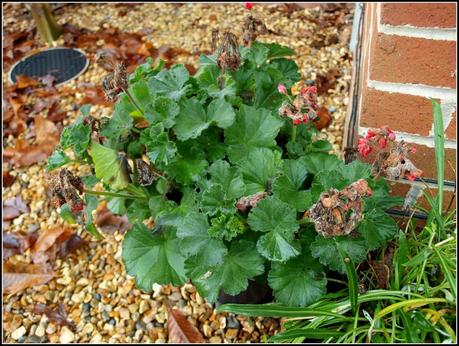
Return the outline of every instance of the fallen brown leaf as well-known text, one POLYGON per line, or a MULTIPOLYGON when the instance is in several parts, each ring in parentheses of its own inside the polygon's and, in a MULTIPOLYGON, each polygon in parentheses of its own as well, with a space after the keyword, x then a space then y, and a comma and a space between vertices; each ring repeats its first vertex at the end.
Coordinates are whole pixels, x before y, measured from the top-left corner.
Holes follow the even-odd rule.
POLYGON ((331 117, 327 108, 328 107, 321 107, 317 110, 316 114, 318 115, 318 119, 313 122, 314 125, 319 131, 329 126, 331 122, 331 117))
POLYGON ((14 183, 15 179, 15 177, 11 175, 8 171, 5 171, 2 173, 2 177, 3 187, 9 187, 14 183))
POLYGON ((20 196, 15 196, 15 197, 5 200, 3 208, 3 220, 10 220, 15 218, 22 214, 30 212, 29 211, 29 209, 20 196))
POLYGON ((35 242, 38 236, 36 233, 24 234, 26 233, 3 233, 3 260, 4 260, 14 255, 19 254, 23 254, 25 250, 31 247, 35 242))
POLYGON ((169 337, 169 341, 173 343, 206 343, 202 335, 199 331, 186 317, 183 313, 178 310, 168 307, 168 314, 167 325, 169 337))
POLYGON ((117 231, 123 233, 130 229, 132 226, 129 222, 127 216, 123 215, 123 216, 114 215, 107 207, 106 203, 102 203, 97 209, 95 218, 94 223, 104 232, 109 233, 113 233, 117 231))
POLYGON ((17 75, 16 78, 17 89, 23 89, 31 87, 36 87, 40 85, 40 83, 38 80, 25 75, 17 75))
POLYGON ((44 284, 51 280, 54 276, 54 274, 51 270, 49 265, 39 264, 17 263, 6 262, 3 265, 2 283, 3 287, 3 294, 14 294, 26 288, 44 284))
POLYGON ((333 89, 336 83, 336 78, 340 76, 341 75, 340 71, 334 68, 333 68, 329 70, 328 70, 326 74, 319 74, 317 75, 315 83, 317 87, 318 93, 319 95, 323 95, 328 93, 329 89, 333 89))
POLYGON ((52 309, 46 305, 39 303, 34 307, 33 312, 36 314, 45 314, 49 320, 55 322, 61 326, 65 326, 69 327, 72 331, 76 331, 76 326, 74 322, 69 320, 63 304, 61 302, 56 309, 52 309))

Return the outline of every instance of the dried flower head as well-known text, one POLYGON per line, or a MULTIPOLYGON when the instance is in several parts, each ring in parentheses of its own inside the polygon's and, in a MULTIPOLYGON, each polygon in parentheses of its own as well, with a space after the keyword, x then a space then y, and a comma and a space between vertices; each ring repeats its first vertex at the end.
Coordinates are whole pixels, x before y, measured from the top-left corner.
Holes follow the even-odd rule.
POLYGON ((379 151, 372 166, 372 174, 379 176, 381 175, 394 180, 397 180, 405 177, 411 181, 414 180, 422 175, 422 171, 418 169, 408 157, 413 148, 403 141, 398 142, 393 142, 389 151, 379 151))
POLYGON ((263 21, 257 19, 251 15, 246 17, 243 26, 243 39, 244 45, 250 47, 252 43, 256 40, 257 36, 260 35, 267 34, 268 30, 263 21))
POLYGON ((264 191, 263 192, 259 192, 252 195, 241 197, 236 203, 236 207, 239 211, 244 212, 245 212, 251 207, 255 207, 259 201, 266 197, 268 193, 264 191))
POLYGON ((367 183, 364 179, 360 179, 347 187, 340 191, 336 189, 330 189, 320 195, 319 202, 313 205, 304 215, 309 218, 314 222, 316 231, 324 237, 330 237, 350 234, 356 227, 358 222, 362 221, 363 215, 363 197, 371 196, 372 192, 367 183))
POLYGON ((84 207, 83 199, 78 195, 84 193, 84 186, 82 180, 78 177, 73 175, 70 171, 66 169, 62 169, 59 173, 48 176, 48 184, 51 190, 52 196, 52 202, 56 207, 60 207, 67 203, 70 208, 72 212, 81 212, 84 207))
MULTIPOLYGON (((283 103, 279 110, 279 115, 292 119, 293 125, 298 125, 302 123, 307 123, 316 119, 317 119, 316 111, 318 107, 317 98, 316 91, 318 90, 314 87, 310 87, 306 88, 303 88, 299 94, 293 100, 289 97, 286 88, 285 90, 285 94, 290 100, 283 103)), ((278 86, 279 92, 281 91, 278 86)))
POLYGON ((241 63, 241 58, 238 44, 236 35, 230 32, 225 32, 221 41, 217 48, 218 57, 217 60, 217 64, 224 74, 227 69, 232 70, 237 70, 241 63))
POLYGON ((118 95, 123 91, 127 90, 128 87, 127 72, 125 64, 123 62, 116 64, 115 60, 107 54, 102 53, 96 56, 96 61, 98 65, 112 72, 110 72, 102 78, 102 86, 107 100, 112 101, 116 101, 118 95))
POLYGON ((144 161, 141 159, 135 159, 134 162, 137 171, 139 184, 143 186, 148 186, 152 184, 155 179, 155 176, 152 169, 149 164, 144 161))

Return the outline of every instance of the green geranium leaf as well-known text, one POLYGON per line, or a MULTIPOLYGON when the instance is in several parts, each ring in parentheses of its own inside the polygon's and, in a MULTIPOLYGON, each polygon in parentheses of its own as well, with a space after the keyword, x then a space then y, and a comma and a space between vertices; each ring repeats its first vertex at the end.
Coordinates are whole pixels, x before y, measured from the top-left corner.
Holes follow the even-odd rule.
POLYGON ((252 46, 256 48, 261 46, 265 47, 268 51, 267 55, 267 59, 274 59, 293 55, 294 53, 292 49, 288 47, 284 46, 274 43, 266 43, 254 42, 252 46))
POLYGON ((348 164, 344 165, 343 169, 341 171, 345 179, 347 180, 348 184, 350 184, 360 179, 366 179, 370 178, 371 174, 371 165, 362 162, 357 160, 355 160, 348 164))
POLYGON ((168 70, 163 70, 149 80, 149 85, 153 92, 159 94, 164 95, 170 98, 175 101, 177 101, 186 93, 187 87, 185 84, 189 78, 189 73, 187 69, 181 64, 175 66, 168 70))
POLYGON ((245 185, 243 180, 242 175, 238 167, 232 166, 232 168, 228 162, 222 160, 218 160, 213 163, 209 168, 209 172, 211 176, 212 181, 221 185, 223 188, 228 199, 232 200, 240 197, 244 195, 245 189, 245 185))
POLYGON ((184 284, 186 280, 184 268, 184 257, 181 255, 178 242, 173 228, 167 228, 160 234, 152 235, 150 230, 143 224, 135 224, 132 229, 127 232, 123 240, 122 253, 122 258, 128 274, 135 277, 136 284, 140 289, 150 292, 154 283, 163 284, 171 284, 177 286, 184 284))
POLYGON ((382 209, 377 209, 365 214, 363 220, 360 224, 358 228, 359 231, 362 235, 365 241, 366 246, 369 251, 374 250, 382 246, 390 239, 394 237, 398 230, 397 224, 394 219, 387 215, 382 209))
POLYGON ((224 239, 227 241, 231 241, 232 239, 245 232, 247 228, 242 218, 236 215, 221 214, 220 216, 216 217, 211 220, 211 226, 208 231, 209 235, 213 238, 220 239, 220 240, 224 239))
POLYGON ((80 106, 80 111, 83 115, 84 117, 89 116, 91 108, 92 108, 92 105, 88 104, 86 104, 81 107, 80 106))
POLYGON ((331 170, 339 167, 343 165, 343 161, 339 160, 337 156, 323 153, 310 153, 303 158, 306 168, 311 174, 317 175, 320 171, 327 170, 331 170))
POLYGON ((367 250, 365 247, 365 242, 361 239, 355 239, 348 236, 344 236, 325 238, 318 234, 315 241, 311 245, 311 250, 312 256, 319 259, 320 263, 328 267, 332 270, 336 270, 343 274, 346 273, 345 265, 336 245, 335 241, 339 243, 341 247, 349 257, 356 265, 364 261, 366 257, 367 250))
POLYGON ((149 205, 147 201, 141 200, 135 199, 137 200, 132 201, 128 207, 127 209, 127 213, 128 219, 131 224, 140 223, 147 219, 151 216, 150 213, 149 205))
POLYGON ((196 78, 200 87, 206 90, 210 97, 224 100, 227 96, 230 98, 236 96, 236 82, 230 75, 226 74, 222 76, 222 82, 223 88, 220 88, 219 78, 221 73, 220 69, 215 65, 208 65, 201 68, 196 75, 196 78))
POLYGON ((242 105, 239 111, 236 115, 236 120, 231 127, 225 129, 225 144, 227 145, 229 157, 232 162, 237 161, 241 159, 249 152, 253 149, 261 147, 272 148, 276 146, 275 139, 280 129, 283 125, 283 122, 280 118, 272 116, 269 111, 265 109, 257 109, 246 105, 242 105))
POLYGON ((187 185, 191 184, 201 179, 205 172, 208 166, 208 162, 205 160, 197 158, 188 157, 177 157, 174 162, 170 164, 165 169, 167 173, 171 178, 175 178, 177 182, 187 185))
POLYGON ((47 163, 46 168, 47 171, 51 171, 66 164, 70 162, 71 160, 65 153, 64 151, 57 149, 56 148, 48 159, 47 163))
POLYGON ((142 79, 132 84, 129 88, 130 93, 136 102, 141 108, 143 111, 147 105, 151 102, 152 97, 150 94, 147 82, 146 81, 142 79))
POLYGON ((104 146, 96 142, 92 142, 90 152, 94 162, 96 177, 103 180, 105 183, 110 185, 113 189, 118 190, 127 187, 129 181, 129 177, 127 169, 127 161, 120 158, 116 150, 104 146))
POLYGON ((74 124, 65 128, 61 134, 60 141, 61 146, 63 150, 70 148, 72 148, 76 156, 80 158, 84 156, 89 145, 91 129, 88 125, 83 124, 83 118, 79 117, 74 124))
POLYGON ((208 128, 214 122, 219 128, 227 128, 234 122, 235 114, 231 105, 225 101, 220 99, 212 101, 209 105, 206 112, 199 101, 195 98, 182 101, 180 106, 181 110, 177 120, 177 123, 174 129, 178 139, 182 141, 200 136, 202 131, 208 128))
POLYGON ((300 80, 301 76, 298 71, 298 67, 296 63, 292 60, 284 59, 277 59, 272 61, 270 65, 279 71, 283 75, 284 81, 284 85, 289 88, 298 81, 300 80))
POLYGON ((346 187, 348 183, 344 177, 341 170, 333 169, 329 171, 321 171, 320 174, 315 175, 310 191, 312 200, 315 203, 319 198, 321 193, 331 188, 336 188, 334 189, 340 190, 346 187))
POLYGON ((271 150, 266 148, 255 148, 249 153, 245 159, 238 162, 237 164, 241 169, 246 187, 245 195, 249 195, 264 191, 269 187, 269 183, 276 177, 279 172, 282 161, 280 152, 271 150))
POLYGON ((168 165, 175 157, 177 150, 177 148, 174 142, 170 141, 167 132, 166 133, 163 126, 161 123, 149 127, 141 133, 140 142, 146 146, 147 155, 152 163, 156 165, 168 165))
POLYGON ((199 278, 193 280, 200 294, 207 297, 208 302, 215 302, 221 290, 230 295, 236 295, 246 289, 248 285, 248 280, 261 274, 264 272, 263 258, 257 252, 254 243, 244 240, 232 242, 228 253, 224 256, 223 263, 211 269, 199 278))
POLYGON ((101 134, 111 139, 111 140, 124 139, 129 135, 133 125, 133 120, 132 116, 128 113, 123 111, 121 106, 122 102, 118 102, 115 106, 114 114, 107 126, 101 131, 101 134))
POLYGON ((172 100, 164 96, 158 96, 145 108, 145 117, 150 124, 156 124, 159 122, 161 122, 165 128, 170 128, 174 126, 176 116, 180 113, 180 108, 178 104, 172 100))
POLYGON ((125 198, 117 197, 112 197, 107 203, 107 207, 111 212, 115 214, 122 215, 126 214, 127 210, 125 204, 126 200, 125 198))
POLYGON ((60 215, 67 223, 71 224, 75 224, 76 222, 76 220, 67 203, 63 205, 62 205, 60 209, 60 215))
POLYGON ((273 186, 274 195, 284 202, 287 203, 298 211, 303 211, 309 208, 313 204, 311 194, 309 191, 302 190, 303 184, 308 174, 304 161, 300 160, 284 160, 283 165, 283 174, 281 177, 277 178, 273 186))
POLYGON ((208 215, 212 216, 216 214, 220 211, 224 213, 232 214, 236 212, 235 199, 228 198, 227 194, 224 188, 221 184, 215 183, 211 183, 211 185, 204 191, 202 195, 201 206, 202 210, 208 215))
POLYGON ((257 249, 263 256, 272 261, 285 261, 300 254, 301 247, 299 242, 294 239, 295 235, 299 228, 298 222, 296 218, 296 211, 292 207, 273 196, 262 199, 250 212, 248 218, 248 223, 251 229, 258 232, 267 233, 260 237, 257 243, 257 249))
POLYGON ((268 276, 268 283, 273 290, 276 301, 291 306, 306 306, 316 301, 321 297, 326 294, 326 287, 327 281, 321 265, 310 254, 308 250, 307 252, 284 263, 273 263, 268 276))

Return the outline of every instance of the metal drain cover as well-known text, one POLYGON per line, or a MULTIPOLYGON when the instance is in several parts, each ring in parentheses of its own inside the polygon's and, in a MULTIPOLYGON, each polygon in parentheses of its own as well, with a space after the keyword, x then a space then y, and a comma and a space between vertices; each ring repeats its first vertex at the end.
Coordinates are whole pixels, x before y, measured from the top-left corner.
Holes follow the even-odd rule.
POLYGON ((44 50, 32 55, 25 57, 12 66, 9 75, 9 83, 16 83, 16 76, 21 75, 25 75, 29 77, 36 78, 45 76, 49 74, 53 75, 56 79, 55 85, 59 85, 69 81, 81 75, 86 69, 89 63, 89 61, 82 50, 71 48, 52 48, 44 50))

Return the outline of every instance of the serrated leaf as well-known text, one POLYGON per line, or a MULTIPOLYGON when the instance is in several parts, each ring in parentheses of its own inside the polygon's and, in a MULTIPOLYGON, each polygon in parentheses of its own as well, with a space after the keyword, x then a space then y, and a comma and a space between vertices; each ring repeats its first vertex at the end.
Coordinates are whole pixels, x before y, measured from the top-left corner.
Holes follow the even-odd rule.
POLYGON ((167 96, 168 97, 177 102, 186 92, 187 88, 185 84, 189 78, 189 74, 188 70, 183 66, 185 65, 179 64, 168 70, 163 70, 149 80, 149 86, 155 93, 167 96))
POLYGON ((343 169, 341 171, 344 177, 347 181, 348 185, 360 179, 366 179, 370 178, 371 174, 371 167, 369 164, 361 162, 362 161, 355 160, 348 164, 344 165, 343 169))
POLYGON ((264 191, 266 190, 269 184, 276 176, 279 172, 282 161, 280 152, 271 150, 266 148, 255 148, 247 155, 245 159, 240 161, 237 163, 243 174, 243 179, 246 186, 245 194, 249 195, 264 191))
POLYGON ((348 183, 344 177, 341 170, 332 169, 328 171, 320 171, 320 174, 315 175, 312 185, 310 190, 311 194, 312 201, 315 202, 318 200, 321 193, 331 188, 336 188, 334 189, 340 190, 346 187, 348 183))
POLYGON ((205 275, 193 281, 200 293, 207 298, 208 302, 215 302, 221 289, 226 293, 231 295, 235 295, 245 290, 248 285, 248 280, 261 274, 264 272, 263 258, 257 252, 254 243, 244 240, 240 240, 232 243, 228 253, 224 258, 223 263, 213 268, 205 275))
POLYGON ((320 171, 327 170, 331 170, 340 167, 344 163, 336 157, 338 156, 322 153, 310 153, 303 158, 306 168, 311 174, 317 175, 320 171))
POLYGON ((316 301, 321 297, 326 294, 326 289, 327 281, 321 265, 310 255, 309 251, 284 263, 273 263, 268 276, 268 283, 273 290, 276 301, 290 306, 307 306, 316 301))
POLYGON ((321 235, 317 235, 315 240, 311 245, 311 252, 313 257, 318 258, 321 264, 328 267, 332 270, 336 270, 343 274, 346 274, 346 268, 343 260, 339 254, 335 241, 339 243, 341 247, 355 264, 359 264, 365 260, 367 251, 365 247, 365 242, 361 239, 354 239, 348 236, 344 236, 325 238, 321 235))
POLYGON ((220 88, 219 78, 222 71, 215 65, 208 65, 201 68, 196 75, 196 78, 200 87, 206 90, 209 96, 213 98, 224 99, 227 97, 234 97, 236 94, 236 83, 234 79, 229 75, 225 75, 222 77, 223 83, 223 88, 220 88))
POLYGON ((115 105, 115 108, 113 116, 108 123, 107 126, 102 129, 101 134, 106 137, 110 138, 112 140, 124 139, 128 136, 133 125, 133 118, 129 113, 122 110, 122 102, 120 102, 115 105))
POLYGON ((145 130, 141 133, 140 142, 145 145, 146 149, 146 153, 152 163, 156 165, 168 165, 174 158, 177 152, 177 148, 174 142, 170 141, 168 135, 164 130, 163 124, 157 124, 152 126, 145 130))
POLYGON ((210 103, 206 111, 197 98, 193 98, 191 99, 183 100, 180 105, 181 111, 177 119, 177 123, 174 127, 174 130, 179 140, 183 141, 192 138, 196 138, 201 135, 202 131, 208 128, 214 122, 219 128, 225 128, 229 126, 234 122, 235 116, 234 110, 230 104, 223 100, 215 100, 210 103))
POLYGON ((248 223, 252 230, 259 232, 267 233, 260 237, 257 243, 257 250, 266 258, 272 261, 285 261, 300 254, 301 247, 299 242, 293 238, 300 227, 296 218, 296 210, 291 207, 274 196, 263 198, 250 212, 248 218, 248 223))
POLYGON ((232 214, 236 212, 235 199, 228 198, 225 190, 221 184, 216 183, 212 183, 202 194, 201 207, 204 212, 209 215, 212 216, 219 212, 232 214))
POLYGON ((211 176, 212 181, 221 185, 223 188, 228 199, 235 199, 243 196, 245 191, 245 187, 241 172, 239 171, 238 167, 232 166, 227 162, 222 160, 218 160, 213 163, 209 168, 209 172, 211 176))
POLYGON ((274 43, 266 43, 254 42, 252 46, 253 47, 257 47, 262 46, 268 49, 267 59, 272 59, 279 58, 287 56, 290 56, 294 54, 293 50, 291 48, 274 43))
POLYGON ((96 177, 103 180, 106 184, 110 184, 113 189, 122 189, 128 186, 129 181, 129 177, 126 164, 122 162, 116 150, 104 146, 96 142, 92 142, 91 147, 90 154, 92 157, 94 162, 96 177))
POLYGON ((283 160, 283 175, 277 178, 273 186, 274 195, 278 197, 282 201, 289 204, 298 211, 303 211, 309 208, 313 204, 311 194, 309 191, 302 190, 302 186, 308 174, 308 173, 303 160, 283 160))
POLYGON ((205 160, 197 158, 185 157, 177 157, 174 162, 168 165, 165 169, 168 175, 172 178, 176 179, 176 181, 182 184, 187 185, 191 184, 201 179, 205 172, 208 166, 208 162, 205 160))
POLYGON ((280 71, 283 76, 284 80, 284 84, 288 89, 295 83, 300 80, 301 76, 298 71, 298 67, 296 63, 292 60, 284 59, 277 59, 272 61, 270 65, 271 65, 275 68, 280 71))
POLYGON ((365 241, 366 246, 368 250, 374 250, 380 247, 386 243, 390 239, 394 237, 398 230, 397 224, 394 219, 389 216, 383 211, 379 209, 377 209, 365 214, 363 220, 360 224, 358 228, 359 231, 362 235, 365 241))
POLYGON ((211 220, 211 226, 208 231, 209 235, 213 238, 220 239, 220 240, 225 239, 226 241, 230 241, 234 238, 244 233, 247 229, 243 220, 240 216, 235 215, 221 214, 220 216, 216 217, 211 220))
POLYGON ((152 97, 151 97, 148 86, 147 82, 142 79, 130 85, 129 89, 130 93, 138 105, 144 110, 146 106, 150 103, 152 97))
POLYGON ((127 232, 124 238, 122 248, 122 258, 128 274, 135 277, 136 285, 144 291, 151 292, 153 283, 162 284, 171 284, 177 286, 184 284, 186 280, 184 268, 184 258, 181 253, 179 247, 178 240, 175 235, 175 230, 172 228, 166 228, 159 234, 152 235, 150 230, 144 224, 135 224, 132 229, 127 232))
POLYGON ((55 149, 51 155, 49 157, 47 162, 46 169, 47 171, 51 171, 66 164, 70 162, 72 160, 62 151, 63 150, 55 149))
POLYGON ((132 201, 128 207, 127 208, 127 213, 128 219, 131 224, 140 223, 150 217, 150 212, 149 205, 147 201, 141 200, 135 199, 137 200, 132 201))
POLYGON ((60 141, 61 146, 63 150, 71 147, 77 157, 82 157, 85 153, 89 145, 90 140, 90 136, 91 130, 89 126, 82 123, 83 118, 79 118, 76 123, 72 125, 65 128, 61 134, 60 141))
POLYGON ((283 121, 279 118, 273 116, 267 109, 258 109, 245 105, 241 105, 239 112, 237 112, 235 121, 231 127, 225 129, 225 144, 227 145, 229 157, 232 162, 240 160, 249 152, 253 149, 262 147, 271 148, 276 146, 275 139, 280 129, 283 125, 283 121))
POLYGON ((167 97, 163 96, 157 96, 145 109, 145 117, 150 124, 156 124, 160 122, 163 124, 164 128, 170 128, 174 126, 176 116, 180 113, 180 108, 178 104, 172 100, 167 97))

